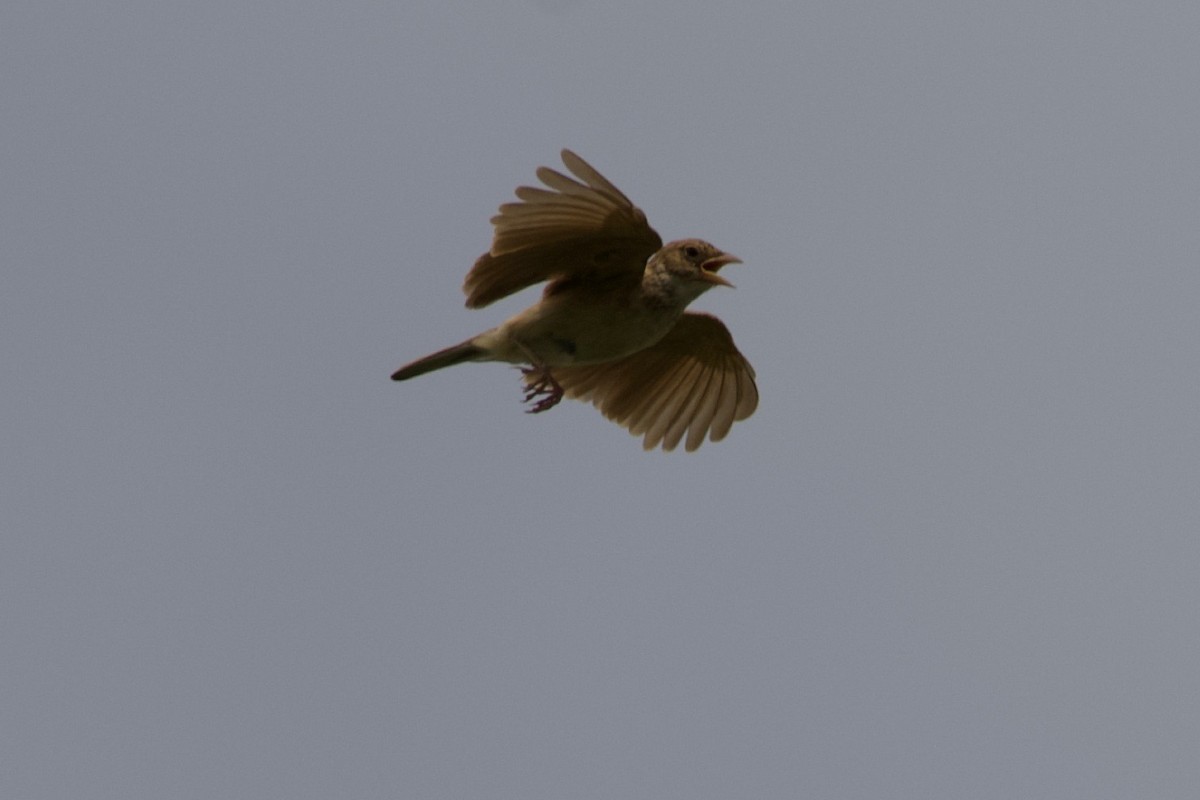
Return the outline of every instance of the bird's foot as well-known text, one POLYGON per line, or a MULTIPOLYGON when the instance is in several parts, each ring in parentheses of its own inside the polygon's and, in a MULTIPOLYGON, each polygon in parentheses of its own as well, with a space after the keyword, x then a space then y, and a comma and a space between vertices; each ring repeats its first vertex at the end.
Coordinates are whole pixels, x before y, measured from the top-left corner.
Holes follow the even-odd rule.
POLYGON ((564 393, 562 386, 556 381, 548 367, 542 366, 532 366, 520 369, 525 380, 526 393, 523 401, 532 404, 526 413, 538 413, 543 412, 555 406, 562 400, 564 393))

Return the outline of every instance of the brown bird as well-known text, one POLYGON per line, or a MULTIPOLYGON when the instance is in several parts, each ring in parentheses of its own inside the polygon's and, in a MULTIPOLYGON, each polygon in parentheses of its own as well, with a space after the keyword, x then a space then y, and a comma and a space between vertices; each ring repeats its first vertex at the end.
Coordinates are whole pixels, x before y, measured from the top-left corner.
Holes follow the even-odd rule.
POLYGON ((685 450, 696 450, 707 435, 713 442, 724 438, 734 421, 750 417, 759 403, 753 368, 737 349, 727 328, 714 316, 684 311, 687 305, 713 286, 733 286, 717 271, 741 260, 699 239, 678 240, 664 245, 643 214, 624 194, 575 153, 563 149, 562 161, 577 180, 543 166, 535 174, 549 188, 517 187, 518 202, 504 203, 491 221, 495 229, 491 249, 477 260, 464 282, 467 308, 479 308, 534 284, 548 281, 540 301, 494 328, 400 368, 391 377, 399 381, 466 361, 495 361, 530 365, 522 370, 530 413, 546 411, 566 396, 592 402, 605 416, 643 438, 644 449, 673 450, 686 435, 685 450))

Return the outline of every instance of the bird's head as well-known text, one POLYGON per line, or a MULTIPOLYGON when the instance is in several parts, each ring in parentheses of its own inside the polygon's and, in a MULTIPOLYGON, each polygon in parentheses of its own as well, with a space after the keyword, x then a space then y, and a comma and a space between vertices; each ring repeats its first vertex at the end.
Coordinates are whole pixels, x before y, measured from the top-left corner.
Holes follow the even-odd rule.
POLYGON ((714 286, 727 286, 732 288, 733 284, 718 274, 722 266, 734 263, 742 263, 740 259, 721 250, 708 242, 698 239, 685 239, 668 243, 651 258, 646 269, 649 281, 670 292, 672 296, 686 298, 688 302, 714 286))

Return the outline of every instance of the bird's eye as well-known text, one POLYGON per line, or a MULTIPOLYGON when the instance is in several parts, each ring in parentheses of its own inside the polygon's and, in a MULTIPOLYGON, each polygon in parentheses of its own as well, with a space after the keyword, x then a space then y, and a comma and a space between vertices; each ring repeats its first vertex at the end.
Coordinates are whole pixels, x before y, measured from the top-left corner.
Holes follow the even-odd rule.
POLYGON ((694 259, 698 258, 700 254, 699 249, 695 246, 687 246, 684 250, 686 256, 690 259, 694 259))

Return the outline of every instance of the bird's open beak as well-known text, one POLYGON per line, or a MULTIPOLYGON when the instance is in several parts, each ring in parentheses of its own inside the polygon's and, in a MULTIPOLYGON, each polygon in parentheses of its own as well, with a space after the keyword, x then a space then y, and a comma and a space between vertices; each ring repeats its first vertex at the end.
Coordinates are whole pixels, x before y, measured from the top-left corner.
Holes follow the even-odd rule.
POLYGON ((743 263, 741 259, 731 254, 723 253, 722 254, 707 260, 701 264, 700 279, 713 285, 724 286, 734 288, 733 284, 718 274, 718 270, 725 265, 739 263, 743 263))

